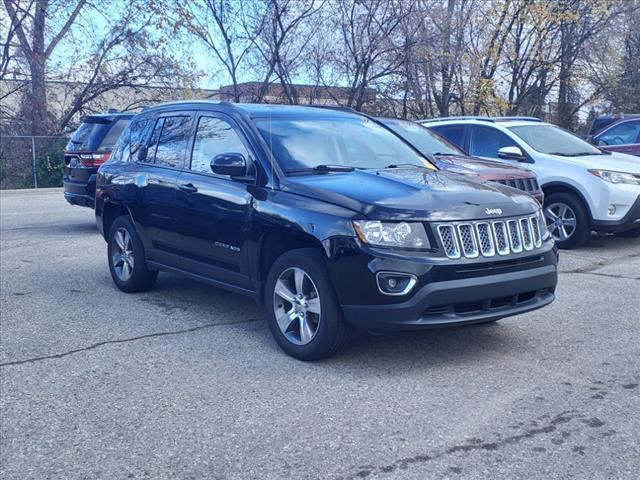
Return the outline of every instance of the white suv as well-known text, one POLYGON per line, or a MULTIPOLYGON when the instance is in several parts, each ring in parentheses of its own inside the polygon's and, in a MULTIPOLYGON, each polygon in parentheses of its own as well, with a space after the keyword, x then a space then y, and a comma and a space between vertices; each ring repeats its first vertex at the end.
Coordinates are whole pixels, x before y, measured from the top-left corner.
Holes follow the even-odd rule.
POLYGON ((536 173, 545 195, 545 216, 548 227, 560 248, 572 248, 582 245, 589 237, 591 230, 628 234, 634 236, 640 234, 640 157, 614 152, 604 152, 565 130, 534 118, 522 117, 450 117, 443 119, 425 120, 418 122, 438 133, 472 155, 505 162, 523 162, 536 173))

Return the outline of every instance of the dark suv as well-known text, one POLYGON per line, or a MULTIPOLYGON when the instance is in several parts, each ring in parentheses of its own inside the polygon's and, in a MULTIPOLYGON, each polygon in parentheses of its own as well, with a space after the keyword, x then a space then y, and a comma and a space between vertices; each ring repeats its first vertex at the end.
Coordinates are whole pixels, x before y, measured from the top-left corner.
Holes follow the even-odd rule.
POLYGON ((134 118, 115 148, 110 160, 99 169, 96 198, 96 222, 108 244, 108 264, 116 286, 127 293, 151 289, 160 270, 174 272, 252 297, 266 307, 269 326, 278 344, 290 355, 307 361, 335 353, 346 340, 349 325, 375 330, 386 328, 413 328, 488 322, 539 308, 553 301, 557 277, 557 250, 544 225, 538 202, 518 190, 474 181, 463 176, 437 170, 420 153, 380 124, 357 114, 311 107, 229 104, 203 101, 170 103, 148 109, 134 118))
POLYGON ((96 174, 99 166, 108 160, 112 150, 120 135, 132 118, 134 114, 110 113, 85 116, 81 119, 82 123, 72 136, 66 147, 64 154, 65 167, 63 181, 65 199, 71 204, 93 208, 95 200, 95 190, 96 174))

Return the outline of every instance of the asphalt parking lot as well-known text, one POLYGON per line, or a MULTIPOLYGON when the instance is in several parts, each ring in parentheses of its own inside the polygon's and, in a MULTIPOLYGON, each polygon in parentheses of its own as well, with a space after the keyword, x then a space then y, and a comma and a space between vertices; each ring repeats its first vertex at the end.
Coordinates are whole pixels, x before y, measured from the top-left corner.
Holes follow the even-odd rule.
POLYGON ((1 193, 0 478, 8 479, 79 478, 390 479, 638 478, 640 456, 640 240, 596 235, 584 249, 561 253, 561 273, 556 302, 549 307, 490 326, 385 335, 359 334, 343 354, 323 362, 305 363, 284 356, 271 338, 261 309, 243 298, 174 275, 162 274, 154 291, 127 296, 114 288, 106 265, 106 245, 95 229, 92 211, 67 205, 60 190, 1 193))

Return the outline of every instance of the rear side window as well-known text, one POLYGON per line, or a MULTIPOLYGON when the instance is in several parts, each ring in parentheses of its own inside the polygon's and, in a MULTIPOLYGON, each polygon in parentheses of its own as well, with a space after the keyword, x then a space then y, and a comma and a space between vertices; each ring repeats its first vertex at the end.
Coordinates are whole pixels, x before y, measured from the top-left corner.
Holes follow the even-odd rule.
POLYGON ((155 164, 175 168, 181 168, 183 164, 191 126, 191 117, 185 116, 175 116, 173 117, 165 117, 157 144, 155 155, 155 164))
POLYGON ((240 137, 229 123, 221 119, 212 117, 201 117, 199 120, 192 155, 190 169, 193 171, 211 173, 210 164, 211 160, 217 155, 227 153, 242 153, 248 161, 250 156, 240 137))
POLYGON ((464 125, 447 125, 443 126, 428 127, 432 129, 452 143, 462 149, 464 149, 464 125))
POLYGON ((508 146, 517 146, 517 144, 507 135, 495 128, 483 126, 473 126, 471 130, 470 143, 470 151, 471 155, 493 158, 499 158, 498 153, 498 149, 508 146))

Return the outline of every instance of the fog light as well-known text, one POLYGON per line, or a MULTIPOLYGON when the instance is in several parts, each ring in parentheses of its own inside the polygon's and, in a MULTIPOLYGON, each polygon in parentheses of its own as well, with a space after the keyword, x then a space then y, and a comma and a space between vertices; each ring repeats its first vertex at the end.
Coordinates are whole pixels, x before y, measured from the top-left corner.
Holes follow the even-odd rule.
POLYGON ((417 282, 417 278, 413 275, 409 274, 393 272, 378 272, 376 275, 377 284, 380 292, 386 295, 406 295, 411 291, 417 282))
POLYGON ((614 205, 609 205, 608 210, 608 215, 610 215, 611 216, 615 214, 616 210, 616 206, 614 205))

